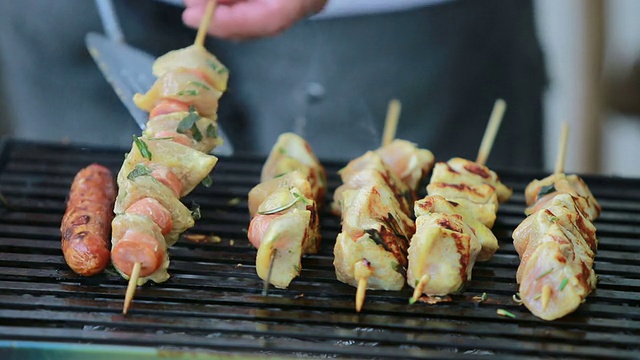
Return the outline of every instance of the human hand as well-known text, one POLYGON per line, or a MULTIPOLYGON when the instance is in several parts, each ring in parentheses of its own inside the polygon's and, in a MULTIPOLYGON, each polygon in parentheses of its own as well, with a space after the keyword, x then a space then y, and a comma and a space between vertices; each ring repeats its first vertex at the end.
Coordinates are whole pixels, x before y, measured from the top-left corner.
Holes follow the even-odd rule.
MULTIPOLYGON (((302 19, 318 12, 325 6, 327 0, 217 0, 216 6, 208 33, 214 36, 230 39, 244 39, 277 35, 302 19)), ((199 26, 209 0, 184 0, 185 9, 182 15, 183 22, 188 26, 195 28, 199 26)))

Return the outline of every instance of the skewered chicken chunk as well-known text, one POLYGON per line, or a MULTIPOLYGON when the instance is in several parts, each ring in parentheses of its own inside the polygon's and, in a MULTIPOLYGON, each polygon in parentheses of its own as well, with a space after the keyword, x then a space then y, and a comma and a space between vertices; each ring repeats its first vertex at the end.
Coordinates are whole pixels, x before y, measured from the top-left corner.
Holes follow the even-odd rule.
POLYGON ((601 211, 601 207, 583 180, 576 175, 557 174, 553 174, 541 180, 535 180, 528 184, 525 190, 525 201, 529 207, 524 211, 528 215, 546 206, 546 203, 559 193, 568 193, 576 197, 581 209, 587 214, 590 220, 595 220, 599 215, 601 211))
POLYGON ((167 268, 169 264, 167 248, 175 243, 182 232, 194 225, 193 213, 178 200, 189 193, 208 176, 217 162, 217 157, 206 154, 222 142, 217 133, 216 114, 219 99, 226 87, 228 72, 203 46, 195 45, 188 48, 176 50, 161 57, 154 63, 154 73, 158 78, 146 94, 136 94, 133 101, 142 109, 149 112, 150 118, 142 137, 135 137, 131 150, 127 155, 117 177, 119 191, 114 210, 116 215, 113 221, 112 261, 116 269, 126 278, 130 276, 135 263, 141 263, 140 276, 137 281, 138 286, 150 280, 160 283, 168 278, 167 268))
POLYGON ((375 185, 359 190, 345 190, 342 195, 342 210, 343 218, 342 231, 337 237, 334 252, 334 264, 338 280, 354 286, 358 286, 358 281, 363 277, 367 278, 367 289, 396 290, 401 289, 404 283, 404 270, 407 265, 407 258, 408 240, 415 230, 413 222, 405 213, 401 211, 393 193, 385 185, 375 185))
POLYGON ((299 275, 301 267, 301 256, 316 253, 319 249, 321 238, 318 215, 320 204, 323 203, 326 186, 326 178, 325 171, 312 151, 309 145, 303 138, 291 133, 285 133, 279 137, 262 169, 261 182, 249 191, 249 210, 252 217, 248 233, 249 240, 258 250, 256 261, 256 269, 259 277, 279 288, 286 288, 295 277, 299 275), (270 275, 269 269, 273 258, 273 268, 270 275))
POLYGON ((461 158, 453 158, 446 162, 440 162, 435 165, 433 174, 430 180, 431 183, 441 183, 456 184, 477 185, 486 184, 492 186, 495 190, 497 198, 500 203, 506 202, 512 195, 513 191, 502 183, 496 173, 485 166, 469 160, 461 158))
POLYGON ((429 195, 415 203, 415 213, 418 218, 429 213, 440 213, 448 215, 458 214, 462 217, 462 221, 471 229, 478 240, 481 246, 480 252, 477 256, 477 261, 488 261, 498 249, 498 242, 495 236, 491 230, 477 219, 473 214, 469 212, 469 208, 459 203, 452 200, 448 200, 441 196, 435 195, 429 195))
POLYGON ((348 190, 359 189, 369 186, 383 184, 390 189, 398 203, 400 210, 409 215, 412 214, 412 205, 415 198, 415 193, 390 170, 380 155, 375 152, 369 151, 363 155, 349 162, 346 167, 339 171, 343 184, 338 187, 334 193, 334 200, 332 204, 332 213, 340 216, 342 207, 340 204, 342 197, 342 193, 348 190))
POLYGON ((473 230, 463 220, 462 216, 458 214, 452 214, 425 212, 416 218, 416 232, 412 238, 408 253, 409 265, 407 273, 407 282, 413 286, 418 286, 420 279, 426 276, 427 281, 422 288, 422 293, 430 295, 445 295, 460 291, 471 277, 471 272, 481 248, 479 241, 473 230))
POLYGON ((595 287, 597 279, 593 267, 594 260, 597 249, 596 229, 590 220, 600 212, 600 208, 583 181, 575 175, 567 176, 557 174, 540 181, 534 181, 526 189, 528 202, 537 199, 537 203, 531 204, 527 211, 535 210, 513 232, 514 245, 521 259, 516 278, 520 284, 520 295, 526 307, 535 315, 546 320, 554 320, 574 311, 595 287), (580 194, 588 196, 583 198, 580 194))
POLYGON ((375 151, 394 174, 411 189, 416 191, 421 182, 433 167, 434 163, 434 156, 430 150, 418 148, 415 144, 405 140, 399 139, 394 139, 393 141, 375 151))
POLYGON ((302 172, 309 182, 311 186, 313 194, 313 198, 322 209, 327 184, 326 177, 326 172, 313 152, 308 142, 298 135, 291 133, 284 133, 279 136, 270 153, 261 171, 261 183, 295 170, 302 172))
POLYGON ((438 195, 443 197, 448 200, 456 202, 461 206, 465 208, 466 212, 473 215, 476 220, 479 221, 487 227, 492 228, 496 219, 498 207, 498 202, 495 190, 491 185, 483 184, 474 185, 460 184, 436 183, 430 183, 427 187, 427 193, 430 195, 438 195))

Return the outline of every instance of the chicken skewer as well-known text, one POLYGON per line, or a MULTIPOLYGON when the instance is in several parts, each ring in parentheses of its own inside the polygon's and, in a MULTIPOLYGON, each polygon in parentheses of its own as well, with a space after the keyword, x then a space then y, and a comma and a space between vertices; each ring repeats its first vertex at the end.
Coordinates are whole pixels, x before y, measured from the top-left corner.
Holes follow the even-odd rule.
POLYGON ((127 313, 137 285, 143 284, 147 281, 162 282, 170 277, 166 270, 169 264, 167 249, 177 241, 182 232, 194 225, 193 213, 178 200, 201 182, 206 182, 209 174, 217 162, 217 157, 207 154, 222 141, 218 137, 215 115, 218 104, 218 99, 226 88, 228 70, 204 48, 204 35, 215 6, 213 0, 208 5, 194 45, 168 53, 156 60, 153 67, 153 73, 160 78, 146 94, 135 94, 134 101, 140 108, 150 112, 150 118, 142 137, 134 137, 134 142, 118 175, 119 192, 114 209, 116 216, 113 221, 112 261, 116 269, 129 280, 122 314, 127 313))
MULTIPOLYGON (((342 229, 336 240, 334 251, 334 264, 338 280, 356 287, 356 312, 361 310, 367 288, 372 289, 395 290, 400 289, 404 283, 404 270, 407 264, 406 255, 409 239, 415 228, 413 222, 411 205, 415 197, 415 188, 430 170, 434 161, 433 154, 427 150, 419 149, 413 144, 403 140, 394 140, 390 142, 387 136, 386 145, 375 151, 369 151, 362 156, 353 160, 339 172, 343 182, 334 194, 333 212, 342 215, 342 229)), ((400 115, 391 104, 385 127, 385 134, 394 133, 391 129, 397 121, 389 118, 400 115)))
POLYGON ((488 169, 484 164, 488 157, 506 107, 504 100, 498 99, 495 104, 482 141, 476 162, 455 157, 446 163, 436 163, 427 191, 429 195, 415 203, 416 231, 408 251, 409 265, 407 276, 407 283, 415 289, 409 303, 413 303, 424 293, 428 295, 446 295, 460 290, 471 277, 471 272, 475 262, 489 260, 498 248, 497 240, 491 231, 499 204, 509 199, 513 191, 501 183, 496 173, 488 169))
POLYGON ((260 278, 264 280, 263 296, 267 294, 268 285, 272 284, 279 288, 286 288, 293 279, 298 276, 301 270, 301 259, 303 255, 317 253, 320 243, 319 212, 323 203, 326 190, 326 172, 311 149, 310 145, 302 138, 292 133, 284 133, 279 137, 262 169, 261 182, 249 192, 249 211, 252 218, 249 226, 248 237, 250 241, 258 250, 256 258, 256 270, 260 278))
POLYGON ((595 287, 597 279, 593 267, 597 246, 596 229, 592 222, 599 215, 601 208, 582 179, 574 175, 563 174, 568 130, 568 126, 564 123, 554 174, 544 179, 532 181, 525 190, 528 217, 513 231, 514 245, 521 259, 516 276, 519 284, 519 292, 525 306, 535 315, 545 320, 554 320, 574 311, 595 287))

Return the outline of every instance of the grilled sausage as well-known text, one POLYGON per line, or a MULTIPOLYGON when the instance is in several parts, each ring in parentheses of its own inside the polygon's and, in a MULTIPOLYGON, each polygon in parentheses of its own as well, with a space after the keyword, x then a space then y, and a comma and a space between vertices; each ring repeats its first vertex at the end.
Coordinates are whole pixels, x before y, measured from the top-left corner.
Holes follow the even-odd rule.
POLYGON ((116 194, 114 178, 109 170, 100 164, 92 164, 78 172, 73 181, 67 203, 67 207, 61 223, 62 249, 66 262, 73 271, 80 275, 89 276, 97 274, 103 271, 109 262, 110 256, 109 234, 111 222, 114 216, 112 211, 116 194))

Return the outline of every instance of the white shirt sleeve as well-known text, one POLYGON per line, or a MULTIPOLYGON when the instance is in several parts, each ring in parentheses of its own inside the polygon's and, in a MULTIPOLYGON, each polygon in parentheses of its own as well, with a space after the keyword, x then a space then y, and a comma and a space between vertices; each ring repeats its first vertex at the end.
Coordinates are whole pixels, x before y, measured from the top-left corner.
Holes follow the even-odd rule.
POLYGON ((329 0, 323 11, 312 18, 321 18, 338 17, 359 15, 408 10, 414 8, 442 3, 450 0, 329 0))

